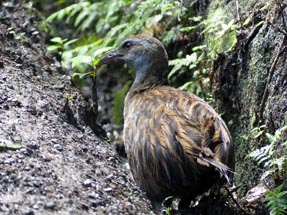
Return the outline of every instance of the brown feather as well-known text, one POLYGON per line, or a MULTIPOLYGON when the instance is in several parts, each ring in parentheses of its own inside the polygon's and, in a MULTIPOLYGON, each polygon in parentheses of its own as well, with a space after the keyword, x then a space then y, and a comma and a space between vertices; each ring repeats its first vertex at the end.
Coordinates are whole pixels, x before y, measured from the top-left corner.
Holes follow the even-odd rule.
POLYGON ((131 170, 135 180, 151 200, 154 207, 158 207, 165 198, 171 195, 182 197, 182 207, 188 201, 205 192, 214 185, 221 183, 224 178, 228 183, 234 167, 234 150, 230 134, 223 120, 206 102, 196 96, 165 85, 167 82, 168 64, 166 51, 161 43, 154 38, 146 35, 137 35, 125 40, 118 49, 103 57, 100 63, 106 63, 118 60, 124 60, 136 69, 136 78, 125 99, 124 116, 124 141, 131 170))

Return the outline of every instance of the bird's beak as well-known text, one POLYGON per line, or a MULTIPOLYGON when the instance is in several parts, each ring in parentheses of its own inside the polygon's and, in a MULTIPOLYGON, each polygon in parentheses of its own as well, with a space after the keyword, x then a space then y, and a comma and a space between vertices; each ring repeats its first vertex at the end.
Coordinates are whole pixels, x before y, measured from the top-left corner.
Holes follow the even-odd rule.
POLYGON ((99 60, 98 65, 108 64, 111 63, 121 60, 123 60, 122 58, 124 55, 117 49, 114 50, 105 55, 99 60))

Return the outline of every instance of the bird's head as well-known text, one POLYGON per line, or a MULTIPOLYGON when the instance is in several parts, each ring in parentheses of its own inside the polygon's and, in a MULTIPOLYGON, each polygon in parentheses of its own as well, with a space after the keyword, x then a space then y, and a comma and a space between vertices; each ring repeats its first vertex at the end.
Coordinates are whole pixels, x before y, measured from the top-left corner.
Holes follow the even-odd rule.
POLYGON ((98 65, 105 64, 110 64, 117 61, 124 61, 136 70, 136 77, 133 85, 144 85, 148 89, 148 85, 153 86, 161 84, 166 82, 167 78, 168 66, 168 59, 166 51, 162 43, 154 37, 142 34, 140 34, 128 38, 123 41, 118 48, 110 52, 101 58, 98 65))

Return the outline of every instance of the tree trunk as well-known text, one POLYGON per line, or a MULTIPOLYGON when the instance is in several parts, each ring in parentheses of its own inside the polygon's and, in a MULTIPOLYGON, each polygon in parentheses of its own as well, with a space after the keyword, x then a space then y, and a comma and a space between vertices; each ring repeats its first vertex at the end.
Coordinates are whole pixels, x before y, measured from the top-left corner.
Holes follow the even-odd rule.
MULTIPOLYGON (((265 134, 269 133, 273 135, 277 131, 281 129, 280 140, 276 142, 276 154, 272 155, 279 157, 286 154, 286 148, 280 145, 287 140, 287 129, 284 128, 287 120, 287 67, 286 54, 287 38, 286 25, 287 15, 286 2, 280 1, 237 1, 233 0, 228 3, 226 7, 230 9, 230 18, 235 18, 238 22, 242 24, 248 19, 250 19, 249 23, 244 27, 238 29, 237 34, 238 41, 237 48, 229 56, 220 56, 218 60, 215 64, 216 78, 215 82, 217 83, 214 93, 217 98, 217 103, 221 112, 224 112, 224 118, 229 120, 229 124, 232 129, 232 134, 236 148, 236 184, 241 186, 239 191, 241 197, 245 195, 247 191, 256 185, 263 182, 259 179, 266 170, 264 166, 264 162, 260 164, 247 156, 253 151, 270 143, 265 134), (263 131, 260 136, 260 131, 263 131)), ((264 182, 270 189, 284 182, 286 175, 278 177, 265 178, 264 182)), ((211 8, 221 7, 219 3, 213 2, 211 8)))

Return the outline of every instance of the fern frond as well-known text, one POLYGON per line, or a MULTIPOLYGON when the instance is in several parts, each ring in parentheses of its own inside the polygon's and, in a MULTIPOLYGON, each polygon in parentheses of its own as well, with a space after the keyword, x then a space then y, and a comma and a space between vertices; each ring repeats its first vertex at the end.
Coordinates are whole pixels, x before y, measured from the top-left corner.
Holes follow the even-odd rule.
POLYGON ((287 190, 283 191, 283 185, 281 185, 277 187, 272 191, 270 191, 266 192, 266 196, 265 199, 266 205, 272 215, 286 215, 287 213, 287 190))

